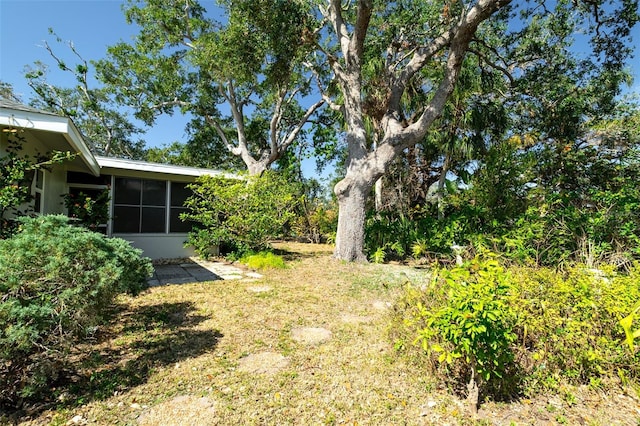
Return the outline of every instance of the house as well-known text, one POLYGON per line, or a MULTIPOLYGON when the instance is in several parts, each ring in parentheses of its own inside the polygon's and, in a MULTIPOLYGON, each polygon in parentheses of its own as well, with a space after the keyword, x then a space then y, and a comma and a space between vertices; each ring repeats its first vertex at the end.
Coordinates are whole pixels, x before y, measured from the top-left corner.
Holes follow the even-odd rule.
POLYGON ((106 235, 129 240, 133 246, 143 250, 143 254, 153 259, 186 257, 193 254, 193 249, 184 246, 191 225, 179 220, 179 214, 185 211, 183 204, 190 192, 186 186, 202 175, 223 175, 221 171, 153 163, 106 157, 94 156, 87 146, 81 133, 69 118, 33 108, 8 100, 0 99, 0 154, 5 153, 12 133, 17 131, 25 139, 24 152, 29 155, 42 154, 52 151, 69 151, 76 154, 75 159, 52 166, 50 171, 39 171, 34 177, 32 187, 33 201, 29 207, 37 214, 68 214, 61 195, 82 193, 90 195, 105 190, 109 190, 109 220, 101 229, 106 235))

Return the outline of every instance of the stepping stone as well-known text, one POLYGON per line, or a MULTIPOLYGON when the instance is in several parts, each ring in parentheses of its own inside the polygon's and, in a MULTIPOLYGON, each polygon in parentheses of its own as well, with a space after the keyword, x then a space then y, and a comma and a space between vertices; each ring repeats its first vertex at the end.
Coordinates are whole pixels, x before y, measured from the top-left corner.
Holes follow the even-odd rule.
POLYGON ((165 402, 161 403, 146 410, 138 417, 137 422, 140 425, 165 425, 169 426, 206 425, 210 425, 217 424, 216 407, 216 402, 206 397, 201 397, 182 395, 165 402))
POLYGON ((387 310, 388 309, 392 306, 390 302, 379 301, 375 301, 372 305, 373 305, 374 309, 381 311, 387 310))
POLYGON ((182 278, 190 276, 188 272, 183 268, 178 265, 160 265, 155 268, 157 278, 161 280, 177 278, 182 278))
POLYGON ((259 279, 263 277, 264 276, 260 274, 255 272, 247 272, 245 275, 251 278, 259 279))
POLYGON ((289 359, 278 353, 272 352, 261 352, 263 353, 253 354, 239 360, 239 365, 238 370, 243 372, 255 374, 273 374, 288 366, 289 362, 289 359))
POLYGON ((300 343, 312 345, 323 343, 331 339, 332 335, 331 331, 323 328, 318 328, 309 327, 305 328, 296 328, 292 329, 292 339, 300 343))
POLYGON ((258 286, 248 287, 247 290, 251 292, 258 293, 268 292, 272 290, 272 287, 268 286, 264 285, 266 286, 258 286))

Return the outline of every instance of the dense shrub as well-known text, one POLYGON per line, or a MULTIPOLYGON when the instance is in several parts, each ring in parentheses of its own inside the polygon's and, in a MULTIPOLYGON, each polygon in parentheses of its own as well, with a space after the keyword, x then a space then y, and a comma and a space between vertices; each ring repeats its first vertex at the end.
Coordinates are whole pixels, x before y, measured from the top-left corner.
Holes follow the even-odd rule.
POLYGON ((72 346, 95 331, 96 327, 103 322, 106 309, 120 292, 137 294, 147 286, 146 280, 153 270, 149 259, 140 257, 140 251, 131 247, 128 242, 118 239, 110 239, 86 229, 69 225, 68 218, 61 216, 44 216, 36 218, 21 218, 20 230, 11 238, 0 241, 0 364, 0 405, 18 405, 22 398, 37 396, 51 382, 56 379, 65 363, 65 356, 72 346))
POLYGON ((640 298, 640 269, 637 264, 628 274, 615 273, 612 268, 593 269, 575 266, 561 272, 545 268, 515 268, 513 274, 515 278, 512 305, 520 315, 517 329, 519 357, 527 372, 527 380, 530 388, 554 387, 559 381, 590 384, 605 378, 613 378, 621 374, 634 379, 640 379, 640 352, 631 350, 625 343, 625 334, 619 320, 629 313, 640 298))
POLYGON ((637 381, 640 377, 640 351, 625 344, 625 332, 619 321, 631 312, 640 297, 640 266, 636 265, 628 274, 616 273, 613 268, 596 270, 577 265, 562 272, 544 268, 517 267, 505 272, 495 261, 475 259, 461 267, 437 271, 429 284, 422 286, 410 285, 396 306, 392 334, 397 348, 420 354, 427 362, 423 364, 441 380, 457 391, 463 391, 475 368, 486 393, 494 397, 514 396, 521 392, 532 393, 554 388, 563 383, 603 386, 608 381, 620 377, 637 381))
POLYGON ((338 215, 337 207, 327 203, 309 203, 305 202, 303 205, 303 214, 300 214, 295 222, 293 231, 296 237, 300 240, 318 244, 324 242, 331 243, 335 241, 338 215))
POLYGON ((493 259, 482 260, 477 258, 468 264, 448 270, 442 269, 434 271, 431 281, 421 288, 409 286, 399 308, 405 326, 411 330, 412 342, 419 345, 425 352, 432 371, 459 390, 463 383, 468 383, 468 391, 475 394, 472 402, 477 404, 478 386, 490 389, 494 395, 499 392, 512 392, 518 380, 507 383, 515 368, 512 344, 517 340, 514 331, 516 320, 516 312, 509 302, 512 292, 510 275, 493 259))
POLYGON ((68 211, 70 217, 78 221, 78 223, 93 231, 97 231, 101 225, 106 224, 109 220, 109 211, 110 189, 104 189, 93 195, 87 194, 81 191, 76 194, 70 193, 63 195, 63 202, 68 211))
POLYGON ((203 176, 191 187, 194 193, 185 203, 190 212, 183 214, 183 218, 197 223, 197 229, 189 234, 189 241, 201 256, 207 257, 211 247, 218 246, 229 251, 236 252, 260 251, 268 247, 269 241, 282 236, 286 228, 295 218, 295 207, 300 202, 297 188, 276 172, 267 172, 259 177, 251 177, 246 180, 230 179, 208 176, 203 176))
POLYGON ((398 253, 391 246, 401 247, 407 255, 414 243, 420 241, 426 253, 437 256, 450 255, 453 244, 476 248, 484 247, 500 253, 515 263, 525 265, 555 266, 581 262, 591 266, 609 262, 624 270, 635 260, 640 260, 640 216, 636 213, 640 207, 640 151, 637 144, 606 143, 596 138, 570 144, 547 142, 524 147, 508 142, 492 145, 466 184, 446 193, 438 203, 429 198, 405 208, 371 213, 366 229, 366 247, 370 255, 379 250, 398 253))

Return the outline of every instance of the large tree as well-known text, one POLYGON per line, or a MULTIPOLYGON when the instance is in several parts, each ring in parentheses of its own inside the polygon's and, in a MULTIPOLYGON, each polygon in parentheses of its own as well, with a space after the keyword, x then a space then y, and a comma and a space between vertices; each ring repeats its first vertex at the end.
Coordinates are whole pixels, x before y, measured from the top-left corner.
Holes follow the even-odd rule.
POLYGON ((627 45, 629 30, 637 21, 637 1, 531 1, 514 5, 508 0, 450 1, 427 2, 418 0, 395 1, 361 0, 349 2, 329 0, 317 2, 321 23, 315 32, 319 54, 315 69, 319 76, 330 72, 334 78, 323 94, 329 106, 343 113, 348 154, 345 177, 334 188, 339 204, 339 216, 335 257, 346 260, 366 260, 363 252, 365 203, 375 181, 383 175, 398 156, 424 139, 442 113, 457 85, 465 59, 471 55, 476 57, 476 72, 498 71, 507 84, 507 91, 483 94, 485 100, 502 99, 514 113, 528 113, 530 128, 544 122, 550 135, 568 137, 578 128, 585 105, 575 105, 574 100, 584 101, 581 91, 598 88, 602 105, 614 97, 622 77, 622 68, 629 53, 627 45), (364 108, 370 98, 372 81, 375 81, 381 137, 373 147, 367 139, 366 117, 372 113, 364 108), (573 37, 583 37, 590 42, 594 53, 590 58, 580 58, 571 50, 573 37), (416 89, 422 97, 422 102, 409 101, 416 89), (374 80, 369 77, 372 69, 376 70, 374 80))
POLYGON ((135 137, 143 131, 133 123, 128 114, 116 103, 112 94, 94 81, 92 65, 80 53, 71 41, 64 42, 51 28, 50 33, 58 44, 65 44, 68 50, 55 49, 45 40, 44 46, 57 69, 73 77, 75 85, 68 87, 52 84, 49 77, 49 67, 44 61, 38 61, 28 68, 25 76, 29 85, 38 96, 29 103, 35 107, 71 117, 81 130, 92 152, 102 155, 124 157, 134 159, 142 158, 144 143, 135 137))
POLYGON ((208 11, 197 0, 129 0, 124 9, 127 22, 140 26, 140 31, 132 44, 122 42, 108 48, 108 58, 98 63, 102 80, 116 93, 119 101, 135 108, 136 117, 151 125, 159 114, 172 113, 177 109, 194 116, 194 123, 189 127, 197 133, 215 131, 217 138, 211 142, 221 141, 231 153, 241 158, 251 175, 260 174, 281 157, 300 135, 307 123, 325 102, 321 99, 302 105, 301 99, 311 91, 312 82, 304 73, 304 60, 310 52, 309 3, 301 1, 279 0, 221 0, 218 7, 212 3, 208 11), (233 134, 229 132, 228 122, 232 122, 233 134))

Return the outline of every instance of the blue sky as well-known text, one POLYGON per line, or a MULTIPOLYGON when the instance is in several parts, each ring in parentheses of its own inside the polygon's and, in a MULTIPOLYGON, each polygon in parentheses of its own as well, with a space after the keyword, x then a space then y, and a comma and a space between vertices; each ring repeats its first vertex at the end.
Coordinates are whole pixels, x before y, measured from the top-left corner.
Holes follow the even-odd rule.
MULTIPOLYGON (((48 29, 52 28, 64 40, 73 42, 78 52, 87 60, 103 59, 107 47, 121 40, 129 41, 136 32, 136 27, 126 24, 121 8, 123 1, 117 0, 0 0, 0 79, 13 85, 15 91, 25 103, 34 97, 24 77, 24 68, 38 60, 52 65, 52 60, 43 46, 44 39, 52 46, 56 54, 60 54, 71 63, 74 59, 65 45, 56 43, 54 36, 49 35, 48 29)), ((148 146, 158 146, 185 139, 184 129, 187 119, 178 114, 171 117, 163 117, 144 137, 148 146)), ((74 80, 54 67, 48 80, 53 84, 63 86, 70 86, 74 84, 74 80)))
MULTIPOLYGON (((38 59, 50 65, 52 61, 43 46, 43 41, 47 40, 62 55, 68 58, 69 49, 56 43, 53 37, 49 35, 48 28, 53 28, 62 39, 72 41, 79 52, 87 60, 103 58, 107 46, 112 45, 121 40, 129 41, 136 32, 136 27, 126 24, 121 8, 122 0, 0 0, 0 79, 13 85, 15 91, 27 103, 33 96, 24 77, 25 66, 32 64, 38 59)), ((157 123, 144 137, 148 146, 157 146, 185 139, 184 126, 187 120, 179 115, 163 117, 157 123)), ((72 86, 73 80, 52 68, 49 82, 62 86, 72 86)), ((640 93, 640 60, 636 57, 631 60, 630 65, 635 75, 635 83, 631 91, 640 93)), ((640 45, 640 25, 634 28, 634 44, 640 45)), ((203 3, 213 5, 214 1, 210 0, 203 3)))

